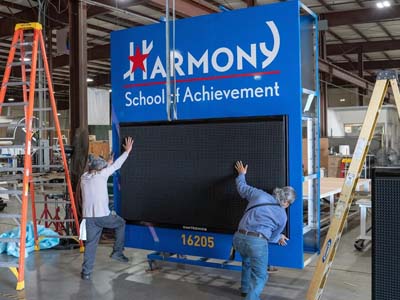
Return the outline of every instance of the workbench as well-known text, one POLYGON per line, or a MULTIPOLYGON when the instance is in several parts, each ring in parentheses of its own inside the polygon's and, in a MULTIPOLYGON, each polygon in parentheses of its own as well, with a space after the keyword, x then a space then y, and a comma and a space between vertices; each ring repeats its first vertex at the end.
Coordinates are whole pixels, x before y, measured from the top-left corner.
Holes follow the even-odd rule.
MULTIPOLYGON (((320 199, 328 199, 330 207, 329 211, 330 215, 330 219, 332 219, 334 213, 335 205, 334 200, 336 195, 340 194, 345 178, 328 177, 324 177, 320 179, 320 199)), ((356 191, 370 192, 370 179, 359 179, 357 183, 356 191)), ((303 181, 303 199, 308 199, 308 183, 303 181)))

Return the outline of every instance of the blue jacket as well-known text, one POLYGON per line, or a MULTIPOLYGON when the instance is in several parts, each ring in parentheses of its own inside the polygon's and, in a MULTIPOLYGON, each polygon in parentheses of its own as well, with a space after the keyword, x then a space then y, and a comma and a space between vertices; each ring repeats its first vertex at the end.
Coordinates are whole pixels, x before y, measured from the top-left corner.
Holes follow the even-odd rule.
MULTIPOLYGON (((260 233, 264 235, 270 243, 276 243, 280 240, 280 235, 283 231, 286 225, 287 220, 287 216, 284 208, 278 205, 268 205, 254 208, 244 213, 244 214, 239 224, 239 229, 260 233)), ((255 205, 265 203, 278 203, 276 199, 271 195, 264 191, 247 185, 244 173, 240 174, 236 179, 236 187, 241 197, 247 199, 248 203, 246 210, 255 205)))

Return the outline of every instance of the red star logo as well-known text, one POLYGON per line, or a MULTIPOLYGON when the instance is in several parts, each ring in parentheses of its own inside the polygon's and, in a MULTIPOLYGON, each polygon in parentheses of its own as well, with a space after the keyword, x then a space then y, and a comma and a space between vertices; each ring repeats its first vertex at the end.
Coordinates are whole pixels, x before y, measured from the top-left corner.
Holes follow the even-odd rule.
POLYGON ((129 56, 129 60, 133 63, 131 71, 132 73, 138 68, 140 68, 143 72, 147 71, 145 70, 144 61, 150 55, 148 54, 142 54, 139 47, 137 47, 135 53, 135 55, 131 56, 129 56))

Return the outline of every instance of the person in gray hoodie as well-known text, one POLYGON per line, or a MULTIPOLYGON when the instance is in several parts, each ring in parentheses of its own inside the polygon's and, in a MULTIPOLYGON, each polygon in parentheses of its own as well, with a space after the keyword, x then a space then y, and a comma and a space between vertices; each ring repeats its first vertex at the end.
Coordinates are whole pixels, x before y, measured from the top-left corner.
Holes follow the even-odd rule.
POLYGON ((126 137, 124 146, 125 152, 113 163, 112 159, 108 162, 101 158, 89 157, 89 171, 84 173, 81 178, 82 204, 82 214, 86 224, 86 241, 85 246, 84 259, 82 267, 81 278, 85 280, 90 280, 92 271, 94 266, 96 251, 102 232, 103 228, 108 228, 115 229, 116 233, 116 239, 114 244, 113 251, 110 256, 111 258, 121 262, 129 262, 128 258, 123 254, 125 238, 125 220, 109 209, 109 202, 107 186, 107 181, 109 177, 123 165, 132 149, 134 141, 131 137, 126 137))

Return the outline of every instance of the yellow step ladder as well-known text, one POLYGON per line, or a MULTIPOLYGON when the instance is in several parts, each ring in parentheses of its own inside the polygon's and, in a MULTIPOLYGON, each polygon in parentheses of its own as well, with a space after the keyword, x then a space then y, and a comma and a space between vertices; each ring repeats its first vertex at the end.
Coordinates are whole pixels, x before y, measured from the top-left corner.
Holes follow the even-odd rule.
POLYGON ((380 110, 389 85, 391 86, 398 112, 400 118, 400 96, 398 84, 398 76, 396 71, 382 71, 378 74, 377 78, 368 108, 348 171, 344 182, 331 224, 323 245, 307 294, 306 300, 317 300, 321 299, 324 287, 336 253, 353 198, 356 185, 360 175, 376 125, 380 110))

